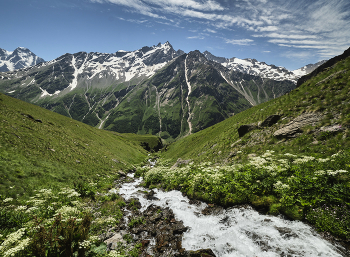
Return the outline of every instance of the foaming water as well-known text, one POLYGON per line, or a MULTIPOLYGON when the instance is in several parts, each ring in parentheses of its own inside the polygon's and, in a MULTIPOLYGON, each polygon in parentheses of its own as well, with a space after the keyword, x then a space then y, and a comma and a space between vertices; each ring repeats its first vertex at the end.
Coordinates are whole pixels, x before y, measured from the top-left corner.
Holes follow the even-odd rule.
POLYGON ((185 226, 191 227, 183 236, 182 246, 188 250, 193 250, 211 248, 217 257, 236 256, 255 256, 264 257, 287 256, 324 256, 330 257, 343 256, 337 252, 336 247, 320 237, 311 227, 299 221, 289 221, 279 217, 259 214, 258 212, 249 207, 233 208, 226 209, 215 215, 203 215, 201 212, 208 206, 204 202, 197 205, 189 204, 189 199, 185 197, 178 191, 172 191, 166 192, 155 189, 155 196, 159 200, 149 200, 145 199, 144 194, 139 192, 148 189, 136 187, 142 180, 141 178, 129 183, 124 183, 118 191, 127 199, 134 198, 138 198, 142 206, 141 210, 145 210, 151 204, 162 207, 168 207, 172 209, 177 219, 183 221, 185 226))

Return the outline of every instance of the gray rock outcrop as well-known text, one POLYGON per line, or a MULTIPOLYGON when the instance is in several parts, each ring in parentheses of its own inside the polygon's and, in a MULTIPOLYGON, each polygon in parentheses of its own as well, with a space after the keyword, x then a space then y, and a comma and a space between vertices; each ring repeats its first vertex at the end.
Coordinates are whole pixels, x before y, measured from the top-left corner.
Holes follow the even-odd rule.
POLYGON ((306 113, 299 116, 290 122, 280 129, 276 131, 275 131, 273 135, 277 138, 290 138, 297 137, 299 133, 302 133, 302 127, 309 125, 313 125, 320 121, 322 117, 322 115, 318 113, 306 113))

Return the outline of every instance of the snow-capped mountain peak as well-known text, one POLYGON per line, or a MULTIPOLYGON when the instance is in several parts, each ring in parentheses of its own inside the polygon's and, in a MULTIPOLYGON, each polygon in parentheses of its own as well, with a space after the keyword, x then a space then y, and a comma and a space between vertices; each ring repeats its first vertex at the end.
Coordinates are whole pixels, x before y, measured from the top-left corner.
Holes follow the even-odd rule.
POLYGON ((19 47, 12 51, 8 51, 0 48, 0 72, 12 71, 23 68, 29 67, 45 61, 43 59, 37 56, 28 49, 24 47, 19 47))
POLYGON ((210 52, 206 51, 202 54, 204 54, 207 59, 214 61, 219 63, 225 67, 231 70, 238 71, 251 75, 259 76, 265 78, 272 79, 278 81, 288 80, 293 81, 295 84, 298 78, 293 72, 292 72, 283 67, 278 67, 274 65, 269 65, 264 62, 260 62, 255 59, 248 58, 244 59, 240 59, 235 57, 229 59, 222 57, 217 57, 213 55, 210 52))

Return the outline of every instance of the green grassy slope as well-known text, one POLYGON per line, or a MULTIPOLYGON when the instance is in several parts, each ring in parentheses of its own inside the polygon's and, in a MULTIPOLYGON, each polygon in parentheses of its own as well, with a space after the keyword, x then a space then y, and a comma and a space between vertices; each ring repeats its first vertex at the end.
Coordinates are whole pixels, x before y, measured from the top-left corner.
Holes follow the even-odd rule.
POLYGON ((283 153, 314 153, 320 156, 325 156, 336 153, 341 149, 348 149, 350 145, 349 135, 350 117, 350 83, 349 79, 350 73, 350 58, 346 58, 306 82, 298 88, 283 96, 251 108, 209 128, 182 139, 168 146, 167 151, 163 152, 162 157, 174 162, 179 158, 192 160, 199 162, 208 160, 216 162, 236 162, 245 158, 250 153, 260 154, 268 149, 283 153), (317 125, 304 128, 301 136, 292 139, 284 140, 275 139, 273 132, 303 113, 319 113, 323 115, 323 119, 317 125), (283 115, 278 123, 269 128, 253 130, 240 139, 237 130, 243 124, 257 124, 273 114, 283 115), (316 134, 320 127, 339 123, 344 129, 342 133, 325 135, 316 134), (243 151, 244 155, 236 155, 237 151, 243 151))
POLYGON ((73 182, 96 178, 114 174, 121 169, 128 169, 134 164, 140 163, 148 153, 140 144, 147 145, 151 147, 158 146, 159 138, 152 136, 144 136, 128 134, 121 134, 97 129, 85 124, 28 103, 0 94, 0 194, 10 196, 21 195, 42 187, 50 187, 72 186, 73 182))

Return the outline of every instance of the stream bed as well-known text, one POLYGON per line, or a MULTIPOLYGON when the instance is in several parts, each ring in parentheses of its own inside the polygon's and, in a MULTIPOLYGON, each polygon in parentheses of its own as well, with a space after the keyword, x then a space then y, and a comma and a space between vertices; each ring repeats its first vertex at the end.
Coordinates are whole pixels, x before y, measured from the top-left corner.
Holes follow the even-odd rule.
MULTIPOLYGON (((261 214, 249 206, 244 206, 228 208, 207 204, 199 201, 194 201, 184 196, 178 191, 172 191, 166 192, 157 189, 151 190, 138 186, 142 182, 142 178, 138 178, 130 182, 124 183, 118 188, 119 194, 123 196, 125 200, 134 199, 138 199, 141 205, 140 212, 147 210, 152 206, 156 206, 171 210, 176 220, 180 220, 187 229, 182 233, 182 247, 187 250, 211 249, 215 256, 255 256, 264 257, 287 256, 322 256, 333 257, 346 256, 345 250, 342 246, 333 244, 324 239, 311 227, 299 221, 292 221, 285 219, 281 216, 273 216, 261 214), (152 197, 146 197, 145 191, 152 193, 152 197)), ((163 254, 159 256, 175 256, 163 254)))

